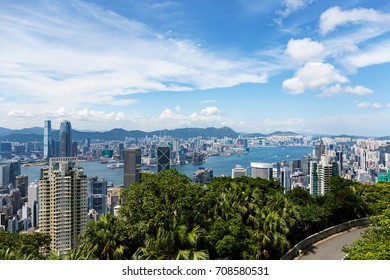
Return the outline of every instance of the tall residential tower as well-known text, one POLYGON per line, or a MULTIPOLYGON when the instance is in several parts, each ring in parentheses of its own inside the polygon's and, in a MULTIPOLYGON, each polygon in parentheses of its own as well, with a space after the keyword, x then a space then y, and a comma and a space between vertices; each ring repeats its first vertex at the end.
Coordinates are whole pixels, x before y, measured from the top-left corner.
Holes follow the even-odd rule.
POLYGON ((50 158, 49 162, 49 166, 42 168, 41 175, 39 182, 39 229, 41 233, 50 235, 51 239, 50 247, 51 251, 57 252, 62 255, 67 253, 77 246, 77 238, 85 226, 87 214, 87 178, 84 174, 83 169, 78 167, 77 158, 71 157, 62 157, 58 158, 50 158))

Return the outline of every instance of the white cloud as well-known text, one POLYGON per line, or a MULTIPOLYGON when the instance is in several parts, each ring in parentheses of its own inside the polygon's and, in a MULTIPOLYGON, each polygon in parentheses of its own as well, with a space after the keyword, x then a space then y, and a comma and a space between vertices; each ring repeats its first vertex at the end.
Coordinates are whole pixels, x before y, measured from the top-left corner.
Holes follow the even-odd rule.
POLYGON ((208 107, 200 111, 199 115, 210 116, 220 115, 221 111, 217 107, 213 106, 209 106, 211 107, 208 107))
POLYGON ((211 106, 204 109, 203 109, 199 112, 195 112, 190 115, 190 118, 193 120, 209 121, 219 119, 221 119, 221 110, 218 108, 214 106, 211 106))
POLYGON ((325 35, 330 32, 334 30, 339 26, 344 25, 348 23, 365 22, 375 22, 388 21, 390 17, 386 14, 381 13, 373 9, 359 8, 348 10, 343 11, 340 7, 336 6, 331 8, 330 8, 321 14, 320 21, 320 30, 323 35, 325 35))
POLYGON ((374 93, 372 92, 374 91, 370 89, 360 85, 353 87, 349 86, 345 88, 345 91, 348 93, 357 95, 361 96, 374 93))
POLYGON ((347 63, 355 67, 359 68, 377 64, 387 63, 390 62, 390 54, 389 50, 390 48, 390 41, 386 41, 372 46, 369 49, 352 54, 348 56, 344 59, 347 63))
POLYGON ((245 83, 263 83, 267 81, 267 75, 263 73, 258 61, 235 54, 217 53, 202 47, 196 42, 188 40, 171 38, 168 34, 162 37, 156 32, 144 24, 126 18, 97 6, 78 1, 52 1, 49 6, 45 1, 35 1, 34 3, 20 4, 13 2, 2 3, 0 11, 0 55, 2 59, 0 67, 0 75, 2 79, 0 86, 1 97, 10 100, 15 100, 15 107, 21 101, 35 104, 38 111, 42 111, 49 107, 56 108, 63 107, 69 111, 76 106, 81 110, 86 106, 100 104, 115 106, 128 106, 138 102, 134 99, 125 99, 121 97, 135 93, 163 91, 182 91, 229 87, 245 83))
POLYGON ((298 10, 302 9, 311 3, 314 0, 284 0, 282 5, 284 9, 277 12, 281 15, 285 17, 294 12, 298 10))
POLYGON ((231 122, 227 119, 222 117, 222 113, 220 109, 214 106, 210 106, 203 109, 198 112, 194 112, 188 115, 180 114, 177 110, 173 110, 170 108, 165 108, 160 114, 157 120, 160 124, 169 127, 192 126, 198 126, 203 127, 207 125, 210 126, 215 126, 219 127, 222 123, 231 122))
POLYGON ((288 79, 283 82, 283 89, 292 94, 302 94, 306 89, 310 89, 323 88, 331 85, 335 83, 344 83, 348 82, 348 79, 338 73, 331 64, 319 62, 307 62, 302 69, 297 70, 295 77, 288 79))
POLYGON ((336 85, 331 86, 323 89, 323 92, 318 96, 321 97, 329 97, 339 95, 343 90, 342 86, 340 84, 336 84, 336 85))
POLYGON ((56 110, 45 110, 44 112, 44 116, 48 118, 66 118, 70 115, 69 114, 65 109, 64 107, 61 107, 56 110))
POLYGON ((376 102, 372 104, 372 107, 376 109, 382 108, 383 107, 381 103, 376 102))
POLYGON ((176 113, 171 109, 170 108, 166 108, 160 113, 159 118, 160 119, 178 119, 182 117, 182 116, 176 113))
POLYGON ((369 108, 371 105, 372 104, 366 101, 363 102, 361 102, 357 104, 357 108, 369 108))
POLYGON ((385 104, 378 102, 371 103, 367 101, 363 101, 365 102, 358 102, 357 104, 357 108, 370 108, 377 109, 386 108, 390 107, 390 105, 389 103, 385 104))
POLYGON ((203 100, 198 103, 203 104, 215 103, 218 101, 213 99, 209 99, 207 100, 203 100))
POLYGON ((300 62, 315 61, 320 61, 325 53, 325 49, 323 45, 319 42, 313 41, 309 38, 306 38, 297 40, 290 39, 287 45, 286 53, 295 60, 300 62))
POLYGON ((360 85, 353 87, 351 86, 343 87, 339 84, 337 84, 323 89, 323 92, 318 96, 321 97, 329 97, 338 95, 343 94, 351 94, 361 96, 371 94, 374 92, 370 89, 360 85))
POLYGON ((80 120, 84 120, 92 122, 109 121, 121 121, 126 119, 126 115, 122 112, 109 112, 109 113, 101 111, 90 110, 86 108, 83 109, 76 112, 76 114, 72 114, 74 119, 80 120))
POLYGON ((29 118, 34 116, 35 115, 31 112, 28 112, 20 110, 11 110, 13 111, 9 111, 7 115, 11 117, 24 118, 29 118))

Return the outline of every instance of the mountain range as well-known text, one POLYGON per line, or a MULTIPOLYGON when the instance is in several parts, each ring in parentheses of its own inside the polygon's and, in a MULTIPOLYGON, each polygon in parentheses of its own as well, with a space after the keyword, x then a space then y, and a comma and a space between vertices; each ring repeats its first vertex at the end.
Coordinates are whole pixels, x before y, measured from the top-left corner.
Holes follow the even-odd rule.
MULTIPOLYGON (((107 141, 112 140, 122 141, 126 138, 140 138, 158 136, 170 136, 175 138, 184 139, 194 138, 198 137, 207 138, 213 137, 220 138, 226 137, 231 138, 236 138, 241 134, 228 127, 217 128, 211 127, 206 128, 181 128, 170 130, 158 130, 149 132, 145 132, 140 130, 130 130, 130 131, 118 128, 113 129, 105 132, 81 131, 77 130, 72 130, 72 138, 79 140, 83 140, 88 138, 93 139, 99 139, 107 141)), ((44 132, 43 127, 36 127, 14 130, 0 127, 0 141, 23 142, 42 141, 44 132)), ((298 136, 299 134, 292 132, 285 132, 277 131, 269 134, 253 133, 244 135, 247 137, 264 137, 276 135, 287 136, 298 136)), ((52 130, 52 139, 59 139, 59 130, 52 130)))
MULTIPOLYGON (((209 138, 213 137, 220 138, 228 137, 229 138, 236 138, 240 135, 247 137, 259 137, 282 136, 296 136, 303 135, 289 131, 276 131, 268 134, 258 133, 239 133, 228 127, 217 128, 213 127, 209 127, 207 128, 181 128, 169 130, 167 129, 148 132, 137 130, 126 130, 119 128, 115 128, 109 131, 102 132, 92 131, 82 131, 72 129, 72 138, 77 140, 94 139, 99 139, 107 141, 113 140, 122 141, 126 138, 140 138, 158 136, 169 136, 175 138, 182 139, 197 138, 195 137, 209 138)), ((0 127, 0 141, 7 142, 26 142, 43 141, 43 137, 44 131, 43 127, 34 127, 15 130, 7 128, 0 127)), ((340 137, 363 138, 368 138, 363 136, 343 135, 322 135, 322 137, 340 137)), ((52 139, 59 139, 59 130, 52 130, 52 139)), ((382 137, 374 137, 375 139, 382 140, 390 139, 390 136, 386 136, 382 137)), ((312 138, 315 139, 320 136, 317 136, 312 138)))

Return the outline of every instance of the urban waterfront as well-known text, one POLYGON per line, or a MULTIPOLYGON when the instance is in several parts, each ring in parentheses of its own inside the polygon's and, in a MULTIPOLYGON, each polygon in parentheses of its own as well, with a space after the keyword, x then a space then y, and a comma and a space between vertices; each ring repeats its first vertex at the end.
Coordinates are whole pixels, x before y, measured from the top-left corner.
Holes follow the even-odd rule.
MULTIPOLYGON (((216 156, 208 157, 203 164, 193 165, 194 164, 179 165, 171 166, 189 177, 200 167, 208 168, 213 170, 215 176, 219 176, 223 175, 227 176, 231 176, 231 171, 237 164, 247 169, 248 176, 250 172, 250 162, 262 162, 269 163, 285 161, 288 162, 301 158, 306 154, 311 154, 314 147, 300 146, 266 146, 264 147, 251 147, 248 153, 235 154, 230 156, 216 156)), ((108 168, 106 164, 102 164, 97 161, 80 161, 79 166, 83 167, 84 171, 87 176, 97 176, 106 180, 116 186, 123 184, 123 168, 108 168)), ((41 166, 29 166, 27 167, 22 167, 22 174, 29 176, 29 182, 39 179, 41 166)), ((154 172, 156 171, 156 166, 143 166, 143 169, 149 169, 154 172)))

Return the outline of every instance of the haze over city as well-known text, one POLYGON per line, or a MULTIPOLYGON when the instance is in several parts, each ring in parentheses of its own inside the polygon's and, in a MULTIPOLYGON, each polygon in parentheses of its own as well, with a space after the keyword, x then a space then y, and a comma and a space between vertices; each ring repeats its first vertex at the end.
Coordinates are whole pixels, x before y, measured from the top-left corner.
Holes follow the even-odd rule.
POLYGON ((390 69, 390 4, 386 1, 259 0, 211 1, 103 1, 99 0, 75 1, 0 1, 0 89, 1 115, 0 126, 15 129, 42 125, 45 119, 52 119, 53 128, 58 128, 62 120, 70 119, 74 128, 82 130, 109 130, 115 127, 148 131, 166 128, 228 126, 236 131, 265 133, 279 130, 310 134, 349 134, 373 136, 386 136, 384 121, 390 118, 390 110, 388 74, 390 69))

